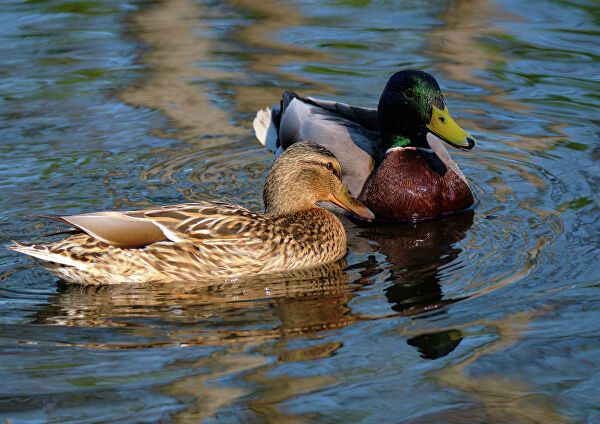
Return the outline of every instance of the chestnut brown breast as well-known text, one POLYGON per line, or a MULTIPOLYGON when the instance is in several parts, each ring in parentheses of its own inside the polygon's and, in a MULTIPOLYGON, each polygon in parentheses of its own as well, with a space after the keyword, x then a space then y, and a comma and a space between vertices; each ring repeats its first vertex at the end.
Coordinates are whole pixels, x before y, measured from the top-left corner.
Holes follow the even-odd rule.
POLYGON ((467 183, 431 151, 412 148, 403 148, 390 151, 380 165, 370 177, 364 189, 360 199, 378 218, 416 221, 460 211, 469 208, 474 202, 472 193, 467 183))

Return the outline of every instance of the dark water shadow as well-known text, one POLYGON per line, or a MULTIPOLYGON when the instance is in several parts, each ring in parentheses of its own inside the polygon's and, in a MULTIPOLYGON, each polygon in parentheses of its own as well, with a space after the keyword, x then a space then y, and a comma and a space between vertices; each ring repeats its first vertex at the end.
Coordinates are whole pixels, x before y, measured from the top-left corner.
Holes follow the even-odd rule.
MULTIPOLYGON (((366 267, 361 273, 363 280, 379 273, 382 267, 388 270, 390 274, 385 280, 390 283, 384 290, 385 296, 396 316, 412 316, 416 319, 427 316, 447 314, 444 306, 467 298, 467 296, 456 298, 445 298, 440 282, 443 269, 448 264, 455 263, 462 250, 456 243, 464 239, 473 222, 474 214, 473 209, 462 213, 441 219, 422 222, 414 224, 391 224, 372 226, 361 229, 358 235, 374 242, 373 251, 385 255, 386 265, 378 264, 373 256, 361 265, 366 267)), ((461 341, 463 336, 459 330, 450 329, 443 331, 417 335, 407 340, 408 344, 417 348, 423 358, 434 359, 444 356, 453 351, 461 341)))

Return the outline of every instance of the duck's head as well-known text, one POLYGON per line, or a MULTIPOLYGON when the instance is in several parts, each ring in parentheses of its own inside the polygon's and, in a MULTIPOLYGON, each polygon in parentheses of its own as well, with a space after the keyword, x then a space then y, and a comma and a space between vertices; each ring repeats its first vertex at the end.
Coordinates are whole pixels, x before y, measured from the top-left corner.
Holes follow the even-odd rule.
POLYGON ((317 144, 305 142, 300 142, 294 144, 277 158, 267 176, 263 192, 263 198, 265 206, 265 214, 274 217, 286 216, 308 208, 315 207, 315 203, 329 201, 363 219, 370 221, 374 219, 373 213, 365 206, 349 194, 347 185, 341 181, 341 167, 334 155, 327 149, 317 144))
POLYGON ((412 70, 404 70, 395 74, 389 79, 380 99, 378 107, 378 124, 382 137, 389 143, 389 147, 402 147, 406 146, 427 147, 426 137, 427 131, 432 133, 447 143, 459 149, 470 150, 475 144, 475 139, 469 134, 457 125, 448 112, 442 93, 436 80, 427 72, 412 70))

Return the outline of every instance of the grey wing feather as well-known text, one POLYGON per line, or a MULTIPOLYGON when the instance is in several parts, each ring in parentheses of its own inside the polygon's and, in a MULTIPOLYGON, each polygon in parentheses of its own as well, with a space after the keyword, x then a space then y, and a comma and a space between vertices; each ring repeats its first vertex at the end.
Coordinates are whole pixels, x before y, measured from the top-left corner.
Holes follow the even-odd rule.
POLYGON ((105 212, 100 212, 62 217, 65 221, 88 234, 108 244, 118 247, 131 248, 142 247, 160 241, 168 239, 159 228, 152 223, 128 216, 127 212, 109 211, 105 212))
POLYGON ((289 101, 281 117, 279 131, 280 144, 284 149, 299 141, 311 141, 325 146, 335 154, 342 167, 344 179, 347 183, 352 194, 359 195, 367 179, 376 164, 383 156, 379 134, 343 116, 314 104, 305 102, 296 97, 289 101))
POLYGON ((330 101, 307 97, 307 100, 313 104, 353 122, 354 122, 371 131, 378 132, 377 113, 377 109, 373 108, 361 107, 343 103, 330 101))

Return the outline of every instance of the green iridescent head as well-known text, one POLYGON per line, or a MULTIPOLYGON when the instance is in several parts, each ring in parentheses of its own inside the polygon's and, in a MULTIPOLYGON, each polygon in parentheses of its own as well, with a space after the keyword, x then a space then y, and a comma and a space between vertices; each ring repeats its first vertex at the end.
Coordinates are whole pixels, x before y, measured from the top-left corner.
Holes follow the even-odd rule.
POLYGON ((426 136, 427 132, 431 132, 452 146, 462 149, 471 149, 475 143, 474 138, 457 125, 448 112, 442 93, 436 80, 426 72, 414 70, 405 70, 395 74, 389 79, 380 99, 378 109, 378 124, 381 135, 390 146, 401 146, 428 147, 426 136))

